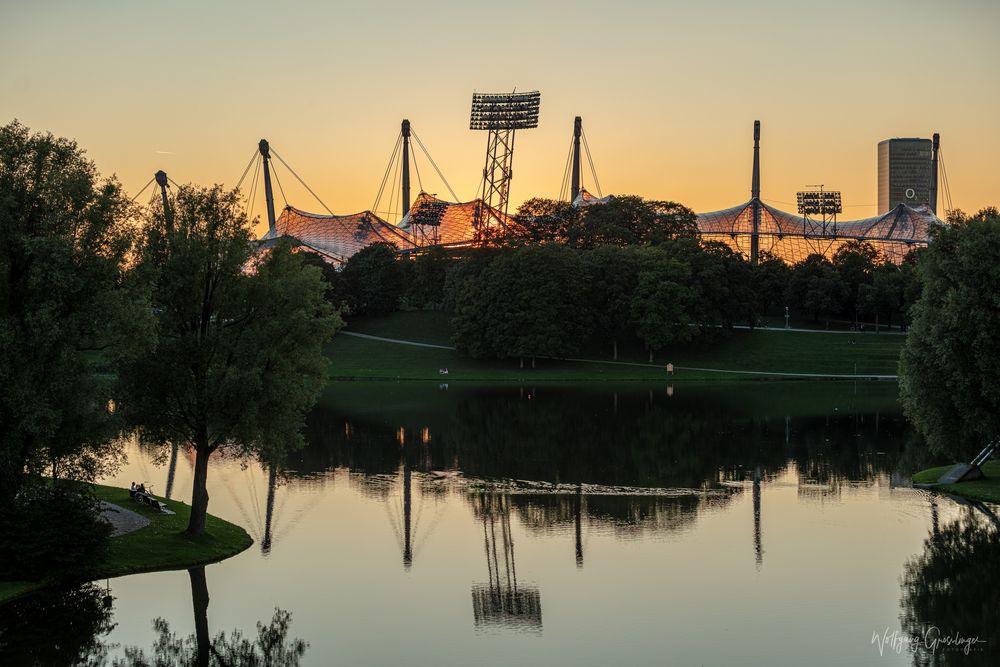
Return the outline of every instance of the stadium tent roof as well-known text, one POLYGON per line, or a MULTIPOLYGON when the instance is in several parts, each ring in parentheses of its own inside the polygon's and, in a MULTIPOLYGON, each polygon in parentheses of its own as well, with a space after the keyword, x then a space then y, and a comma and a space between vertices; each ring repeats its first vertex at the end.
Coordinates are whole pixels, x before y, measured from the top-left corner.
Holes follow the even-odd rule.
POLYGON ((573 200, 572 205, 576 207, 585 207, 590 205, 607 203, 613 199, 613 195, 609 195, 604 197, 596 197, 584 188, 581 187, 577 197, 573 200))
MULTIPOLYGON (((759 227, 760 249, 792 262, 798 261, 811 253, 829 254, 846 241, 857 240, 870 242, 885 253, 890 260, 899 262, 914 245, 925 245, 930 241, 932 228, 944 223, 926 206, 910 207, 902 203, 884 215, 859 220, 830 222, 793 215, 761 202, 759 227)), ((709 240, 721 240, 745 254, 749 251, 750 241, 753 234, 753 199, 733 208, 697 215, 698 232, 709 240)))
POLYGON ((277 220, 275 233, 265 236, 265 240, 283 236, 287 236, 335 261, 344 261, 368 245, 378 242, 388 243, 401 250, 415 247, 415 241, 407 232, 383 220, 370 211, 344 215, 322 215, 306 212, 287 205, 277 220))
POLYGON ((421 192, 397 227, 418 245, 434 244, 447 245, 462 245, 472 242, 476 237, 476 227, 477 213, 481 213, 486 226, 490 228, 502 228, 510 225, 509 217, 487 205, 480 199, 462 203, 447 202, 425 192, 421 192))

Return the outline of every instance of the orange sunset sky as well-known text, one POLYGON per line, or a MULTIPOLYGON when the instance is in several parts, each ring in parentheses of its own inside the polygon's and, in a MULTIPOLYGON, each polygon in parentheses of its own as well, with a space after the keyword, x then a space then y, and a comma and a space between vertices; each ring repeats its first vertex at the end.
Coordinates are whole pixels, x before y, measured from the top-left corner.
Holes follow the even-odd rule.
MULTIPOLYGON (((543 99, 539 129, 518 133, 511 204, 533 196, 558 196, 574 115, 582 116, 603 191, 679 201, 700 212, 728 207, 749 199, 753 119, 762 120, 762 197, 792 211, 796 190, 818 182, 844 193, 845 219, 876 214, 876 144, 884 138, 939 133, 954 205, 967 211, 1000 203, 1000 39, 1000 4, 997 0, 820 2, 790 0, 674 2, 307 2, 55 2, 4 0, 0 14, 0 118, 77 139, 105 174, 115 173, 133 195, 162 167, 175 181, 235 185, 259 139, 264 136, 335 213, 371 209, 403 117, 408 118, 462 200, 475 198, 484 160, 485 134, 467 129, 472 91, 541 90, 543 99)), ((323 209, 278 165, 289 203, 320 213, 323 209)), ((424 160, 419 165, 426 190, 446 196, 446 190, 424 160)))

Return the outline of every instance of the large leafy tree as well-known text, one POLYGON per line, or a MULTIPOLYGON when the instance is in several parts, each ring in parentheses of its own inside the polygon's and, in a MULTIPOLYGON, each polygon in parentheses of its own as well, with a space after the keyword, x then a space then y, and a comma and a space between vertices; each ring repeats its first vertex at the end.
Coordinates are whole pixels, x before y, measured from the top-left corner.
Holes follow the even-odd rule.
POLYGON ((689 342, 694 338, 698 331, 691 317, 697 293, 691 282, 692 272, 689 264, 669 255, 660 248, 648 248, 640 251, 637 284, 630 300, 631 316, 636 325, 636 333, 649 349, 651 362, 654 351, 670 344, 689 342))
POLYGON ((349 258, 343 269, 342 277, 345 285, 352 314, 366 315, 380 315, 392 312, 398 308, 405 289, 405 270, 396 248, 389 243, 379 242, 367 246, 349 258))
POLYGON ((843 302, 844 286, 831 262, 824 255, 813 253, 794 265, 788 290, 788 295, 794 306, 802 309, 813 315, 815 321, 823 317, 828 327, 831 315, 837 312, 843 302))
POLYGON ((47 134, 34 134, 16 121, 0 128, 0 508, 9 507, 23 486, 26 470, 47 471, 55 477, 65 473, 88 479, 101 474, 116 458, 111 450, 95 456, 89 446, 107 444, 109 386, 105 376, 93 372, 95 366, 126 341, 136 340, 144 318, 141 300, 131 298, 123 288, 125 261, 130 246, 128 220, 129 203, 116 181, 103 179, 76 143, 47 134))
POLYGON ((617 361, 619 341, 634 329, 631 316, 630 299, 637 283, 639 266, 638 255, 633 248, 619 248, 611 246, 601 246, 582 254, 587 293, 586 300, 592 314, 590 325, 592 337, 602 344, 611 343, 612 357, 617 361))
POLYGON ((900 370, 901 398, 905 412, 935 451, 957 457, 969 457, 1000 434, 1000 349, 997 345, 997 333, 1000 328, 1000 218, 987 210, 983 215, 942 229, 921 256, 918 268, 923 289, 921 297, 912 310, 913 322, 901 357, 900 370))
POLYGON ((530 358, 546 356, 560 356, 577 351, 587 331, 587 313, 580 288, 584 274, 579 255, 570 249, 554 245, 539 245, 520 248, 499 253, 480 273, 466 281, 464 292, 457 296, 455 314, 452 320, 453 336, 458 348, 474 357, 507 358, 511 357, 530 358))
POLYGON ((842 245, 833 255, 831 263, 837 274, 840 284, 841 299, 839 305, 844 315, 850 317, 854 316, 859 304, 859 294, 861 286, 871 284, 876 267, 880 264, 881 257, 877 248, 869 243, 857 240, 851 240, 842 245))
POLYGON ((624 246, 631 245, 653 245, 675 238, 695 236, 697 232, 696 217, 693 211, 675 202, 646 200, 637 196, 621 196, 604 203, 592 205, 568 225, 566 233, 567 241, 574 246, 584 248, 606 245, 624 246))
POLYGON ((124 409, 146 441, 189 445, 196 453, 189 534, 203 534, 209 497, 206 487, 209 457, 222 447, 240 454, 271 458, 300 443, 303 416, 326 381, 327 364, 322 348, 342 322, 324 297, 326 286, 318 269, 307 265, 283 242, 258 255, 254 255, 249 222, 237 193, 215 188, 184 187, 178 191, 170 218, 151 207, 138 259, 140 272, 150 281, 157 336, 155 345, 121 364, 120 375, 124 409))

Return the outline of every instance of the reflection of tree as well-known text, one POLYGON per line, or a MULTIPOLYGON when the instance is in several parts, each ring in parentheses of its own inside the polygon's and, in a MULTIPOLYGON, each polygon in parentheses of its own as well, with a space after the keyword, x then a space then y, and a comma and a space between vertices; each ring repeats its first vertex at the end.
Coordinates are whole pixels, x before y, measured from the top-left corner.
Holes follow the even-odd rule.
POLYGON ((923 552, 906 565, 902 580, 903 595, 901 621, 903 630, 913 638, 917 650, 913 662, 919 665, 1000 665, 1000 591, 1000 533, 994 525, 969 510, 963 517, 944 526, 926 538, 923 552), (935 652, 927 645, 936 637, 944 638, 957 635, 966 638, 978 638, 986 643, 972 646, 969 655, 965 655, 962 647, 939 645, 935 652))
POLYGON ((209 631, 208 614, 209 596, 204 567, 189 569, 196 633, 183 638, 172 632, 168 622, 162 618, 156 618, 152 623, 157 636, 148 656, 140 647, 128 647, 124 649, 125 657, 114 661, 115 667, 195 667, 216 666, 223 667, 248 666, 297 667, 309 644, 298 638, 287 640, 292 616, 289 612, 276 608, 269 624, 257 623, 255 637, 246 637, 238 628, 228 633, 220 632, 211 638, 209 631))
POLYGON ((0 664, 12 667, 22 665, 99 665, 104 663, 109 649, 100 639, 113 630, 111 600, 105 598, 105 590, 92 583, 68 589, 47 589, 22 599, 0 606, 0 664))

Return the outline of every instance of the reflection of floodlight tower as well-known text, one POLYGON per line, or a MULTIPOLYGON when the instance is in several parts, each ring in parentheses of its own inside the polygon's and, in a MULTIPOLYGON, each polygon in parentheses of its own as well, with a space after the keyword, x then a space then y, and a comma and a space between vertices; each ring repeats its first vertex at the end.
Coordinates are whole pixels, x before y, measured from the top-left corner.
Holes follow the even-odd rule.
POLYGON ((840 191, 825 191, 823 184, 813 186, 807 186, 810 190, 797 192, 797 199, 798 212, 808 219, 810 215, 819 216, 822 223, 822 234, 827 235, 827 226, 828 222, 833 222, 833 234, 836 234, 836 216, 842 212, 842 200, 840 191))
MULTIPOLYGON (((482 203, 506 216, 508 207, 509 187, 512 176, 512 161, 514 146, 515 130, 537 128, 540 104, 540 93, 535 91, 526 93, 474 94, 471 107, 470 130, 488 130, 487 154, 483 174, 482 203)), ((488 243, 490 234, 489 211, 482 211, 480 207, 477 211, 475 222, 477 243, 488 243)))
POLYGON ((474 499, 476 513, 483 515, 484 547, 489 576, 489 583, 473 584, 472 591, 474 621, 476 626, 501 626, 514 629, 539 631, 542 625, 540 593, 536 587, 519 585, 517 578, 510 518, 510 499, 508 495, 483 494, 474 499))
POLYGON ((756 266, 759 258, 759 232, 761 219, 760 178, 759 144, 760 136, 760 120, 754 120, 754 144, 752 178, 751 196, 752 212, 752 226, 750 259, 752 265, 756 266))

